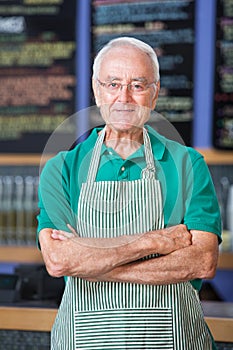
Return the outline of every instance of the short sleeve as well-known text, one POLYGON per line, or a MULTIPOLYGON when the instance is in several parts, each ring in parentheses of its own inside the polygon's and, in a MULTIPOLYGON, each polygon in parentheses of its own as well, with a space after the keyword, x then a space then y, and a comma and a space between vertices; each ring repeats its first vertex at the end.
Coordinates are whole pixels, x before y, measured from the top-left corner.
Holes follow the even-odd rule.
POLYGON ((67 225, 68 223, 73 226, 75 225, 75 216, 71 209, 70 190, 69 192, 70 183, 69 168, 66 162, 66 152, 62 152, 47 162, 41 174, 40 179, 38 195, 39 200, 38 204, 40 212, 37 217, 38 221, 38 227, 37 232, 39 233, 42 228, 53 228, 67 230, 67 225))
POLYGON ((189 179, 188 181, 189 185, 188 194, 186 202, 186 210, 184 218, 184 224, 190 229, 211 232, 219 236, 219 240, 221 243, 221 233, 222 227, 220 211, 216 194, 212 179, 207 165, 204 160, 203 157, 193 150, 194 159, 192 162, 192 169, 190 170, 189 179))

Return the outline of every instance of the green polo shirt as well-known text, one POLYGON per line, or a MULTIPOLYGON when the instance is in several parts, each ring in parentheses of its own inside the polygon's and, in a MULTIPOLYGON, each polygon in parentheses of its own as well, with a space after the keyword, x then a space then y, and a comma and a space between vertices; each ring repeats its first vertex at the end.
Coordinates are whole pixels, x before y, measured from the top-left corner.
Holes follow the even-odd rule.
MULTIPOLYGON (((149 126, 146 126, 150 139, 156 167, 156 176, 161 184, 163 202, 165 227, 183 223, 190 229, 211 232, 217 235, 221 242, 221 224, 220 213, 215 191, 208 168, 201 155, 192 148, 186 147, 174 141, 169 140, 159 134, 149 126)), ((67 222, 76 228, 76 220, 77 208, 81 186, 86 180, 92 153, 100 128, 93 130, 89 137, 70 151, 61 152, 47 162, 40 177, 39 198, 38 232, 44 228, 54 228, 67 230, 67 222)), ((122 159, 112 148, 108 148, 103 143, 96 181, 129 181, 141 178, 141 171, 145 168, 144 145, 126 159, 122 159)), ((198 289, 202 286, 200 281, 195 280, 191 283, 198 289)))

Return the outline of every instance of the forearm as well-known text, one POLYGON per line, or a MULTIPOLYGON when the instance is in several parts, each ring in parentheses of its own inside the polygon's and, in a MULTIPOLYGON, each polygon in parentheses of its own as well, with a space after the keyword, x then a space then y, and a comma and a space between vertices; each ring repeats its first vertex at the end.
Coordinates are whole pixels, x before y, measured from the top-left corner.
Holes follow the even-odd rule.
POLYGON ((192 280, 198 278, 202 279, 207 278, 213 278, 216 268, 218 256, 217 237, 211 234, 210 244, 204 249, 200 249, 200 246, 194 244, 180 250, 175 251, 170 254, 156 258, 140 261, 138 261, 118 267, 106 274, 98 277, 96 280, 101 281, 107 281, 124 282, 146 284, 152 284, 156 285, 177 283, 192 280))
POLYGON ((40 233, 40 241, 42 253, 48 272, 52 275, 57 277, 66 275, 67 276, 89 277, 105 273, 120 265, 125 264, 131 261, 136 260, 141 257, 146 253, 145 246, 142 250, 140 239, 135 239, 130 243, 123 239, 117 243, 116 239, 111 241, 100 239, 88 239, 75 237, 65 240, 52 239, 52 233, 53 231, 49 229, 40 233))
POLYGON ((188 248, 187 251, 183 250, 181 257, 178 252, 174 252, 166 256, 164 256, 147 260, 134 262, 117 268, 104 275, 98 276, 96 280, 101 281, 109 281, 130 283, 149 284, 157 285, 166 284, 171 284, 191 280, 197 278, 205 278, 205 274, 201 266, 198 262, 185 265, 185 259, 190 262, 190 252, 188 248))
POLYGON ((173 228, 155 231, 151 231, 146 233, 134 236, 121 236, 117 238, 109 239, 81 238, 77 236, 68 239, 62 240, 62 238, 67 232, 47 229, 42 230, 39 237, 44 260, 49 273, 54 276, 78 276, 84 278, 90 278, 102 275, 120 266, 137 260, 154 253, 167 254, 184 246, 191 244, 190 235, 183 224, 173 228))

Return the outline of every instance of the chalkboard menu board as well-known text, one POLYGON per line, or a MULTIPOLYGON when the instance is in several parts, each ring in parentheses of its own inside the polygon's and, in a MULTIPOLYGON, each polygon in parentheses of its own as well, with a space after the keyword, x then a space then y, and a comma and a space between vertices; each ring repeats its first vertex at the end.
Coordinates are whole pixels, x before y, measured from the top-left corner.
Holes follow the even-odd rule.
MULTIPOLYGON (((75 57, 76 49, 75 28, 76 0, 9 0, 5 1, 1 0, 0 5, 0 125, 0 153, 41 153, 49 136, 61 122, 74 113, 75 105, 75 57)), ((64 134, 73 133, 72 128, 63 129, 64 134)))
POLYGON ((214 105, 214 117, 213 140, 214 146, 221 149, 233 149, 233 1, 227 0, 218 0, 217 3, 216 37, 216 49, 215 82, 214 105))
POLYGON ((154 49, 158 56, 160 66, 161 84, 161 89, 156 108, 156 111, 163 115, 167 119, 175 126, 186 144, 192 145, 193 96, 194 37, 195 5, 195 0, 180 0, 172 1, 168 0, 144 1, 121 1, 95 0, 92 2, 93 8, 92 14, 93 30, 93 55, 105 44, 110 40, 119 36, 132 36, 142 40, 151 45, 154 49))

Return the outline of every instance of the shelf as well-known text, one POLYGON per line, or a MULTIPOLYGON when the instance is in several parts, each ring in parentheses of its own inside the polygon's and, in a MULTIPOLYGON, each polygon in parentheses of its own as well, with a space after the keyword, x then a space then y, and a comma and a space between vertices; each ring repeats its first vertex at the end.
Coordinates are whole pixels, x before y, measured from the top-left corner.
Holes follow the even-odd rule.
MULTIPOLYGON (((3 165, 13 166, 32 165, 39 166, 41 162, 42 155, 40 154, 0 154, 0 166, 3 165)), ((43 154, 43 162, 46 162, 48 159, 52 157, 52 155, 47 155, 46 158, 43 154)))
POLYGON ((223 318, 205 317, 205 319, 210 330, 216 342, 233 342, 233 331, 232 333, 233 325, 233 319, 223 318))
MULTIPOLYGON (((50 332, 55 319, 57 313, 57 309, 36 308, 14 307, 8 307, 2 306, 0 309, 0 329, 11 330, 18 329, 16 330, 37 331, 41 331, 50 332)), ((215 340, 218 341, 225 342, 223 341, 233 342, 233 335, 232 331, 233 327, 233 318, 211 317, 204 317, 212 333, 215 340)))
POLYGON ((233 303, 229 302, 209 301, 202 301, 202 305, 206 321, 214 337, 214 339, 220 342, 233 342, 233 303))
POLYGON ((218 267, 220 269, 232 269, 233 271, 233 252, 222 252, 219 254, 218 267))
POLYGON ((0 262, 5 262, 14 263, 12 262, 21 263, 43 263, 43 259, 41 253, 36 247, 18 246, 0 246, 0 262))
POLYGON ((233 151, 228 151, 212 149, 201 149, 197 148, 196 150, 200 152, 204 157, 205 161, 210 165, 221 165, 225 164, 226 165, 233 165, 233 151))
POLYGON ((8 329, 16 330, 37 331, 41 331, 50 332, 55 319, 57 313, 57 309, 38 308, 20 307, 8 307, 2 306, 0 309, 0 329, 10 330, 8 329))
MULTIPOLYGON (((209 148, 204 149, 198 148, 197 147, 197 151, 199 151, 204 157, 207 163, 211 165, 232 164, 233 164, 233 151, 227 150, 220 150, 209 148)), ((41 154, 0 154, 0 165, 40 165, 41 159, 41 154)), ((54 155, 47 155, 45 158, 43 155, 43 162, 47 161, 47 160, 53 156, 54 155)))

